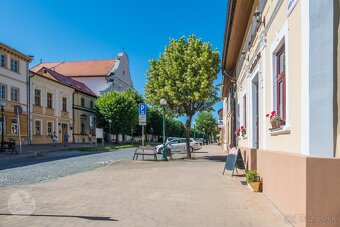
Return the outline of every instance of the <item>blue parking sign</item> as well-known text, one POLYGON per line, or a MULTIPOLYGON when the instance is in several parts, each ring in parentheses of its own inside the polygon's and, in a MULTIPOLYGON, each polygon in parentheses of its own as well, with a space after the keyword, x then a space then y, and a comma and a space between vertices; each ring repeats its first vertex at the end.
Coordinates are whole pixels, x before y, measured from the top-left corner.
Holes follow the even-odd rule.
POLYGON ((146 115, 147 107, 148 106, 144 103, 140 103, 139 106, 139 115, 146 115))

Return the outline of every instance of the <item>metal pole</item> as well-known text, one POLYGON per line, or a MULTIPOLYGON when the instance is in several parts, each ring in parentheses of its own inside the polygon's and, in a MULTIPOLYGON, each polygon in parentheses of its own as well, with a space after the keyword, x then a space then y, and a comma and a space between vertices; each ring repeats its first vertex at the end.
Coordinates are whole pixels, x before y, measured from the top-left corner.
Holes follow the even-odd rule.
POLYGON ((163 106, 163 144, 162 157, 162 161, 167 161, 167 156, 165 150, 165 106, 163 106))
POLYGON ((2 127, 1 136, 1 147, 5 146, 4 145, 4 108, 5 107, 1 106, 1 113, 2 119, 1 123, 2 127))
POLYGON ((21 131, 20 126, 21 128, 20 121, 20 116, 18 112, 17 115, 18 113, 17 117, 18 125, 19 141, 19 152, 21 155, 22 151, 21 136, 21 131))
POLYGON ((144 146, 144 125, 142 125, 142 146, 144 146))
POLYGON ((111 146, 111 121, 109 121, 109 143, 111 146))

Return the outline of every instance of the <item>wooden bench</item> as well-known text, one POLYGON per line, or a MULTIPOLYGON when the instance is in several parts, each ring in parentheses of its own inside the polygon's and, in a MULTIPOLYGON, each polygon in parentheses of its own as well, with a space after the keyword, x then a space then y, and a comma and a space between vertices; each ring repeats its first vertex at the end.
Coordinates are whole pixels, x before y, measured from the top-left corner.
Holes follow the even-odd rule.
POLYGON ((142 155, 143 157, 143 161, 144 159, 144 155, 153 155, 155 160, 157 160, 157 151, 155 147, 149 146, 142 146, 138 147, 135 151, 133 158, 133 160, 137 160, 139 155, 142 155))

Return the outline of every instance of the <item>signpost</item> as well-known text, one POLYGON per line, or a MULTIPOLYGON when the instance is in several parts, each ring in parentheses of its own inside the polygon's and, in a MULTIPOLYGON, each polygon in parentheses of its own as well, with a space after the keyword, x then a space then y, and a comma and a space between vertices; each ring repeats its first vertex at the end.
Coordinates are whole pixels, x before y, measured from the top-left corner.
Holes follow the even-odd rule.
POLYGON ((147 109, 147 105, 144 103, 140 103, 139 106, 139 125, 143 126, 142 127, 142 146, 144 146, 144 127, 146 124, 146 119, 147 109))
POLYGON ((21 129, 20 122, 20 116, 22 113, 22 107, 18 105, 15 105, 14 107, 14 111, 17 116, 18 131, 19 141, 19 153, 22 153, 22 148, 21 144, 22 146, 21 135, 21 131, 20 127, 21 129))

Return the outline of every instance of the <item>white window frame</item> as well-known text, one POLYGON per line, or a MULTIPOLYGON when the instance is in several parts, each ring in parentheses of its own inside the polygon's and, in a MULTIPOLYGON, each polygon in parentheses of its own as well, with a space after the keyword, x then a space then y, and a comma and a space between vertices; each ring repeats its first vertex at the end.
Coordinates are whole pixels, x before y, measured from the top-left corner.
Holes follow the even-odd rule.
POLYGON ((10 69, 11 71, 19 73, 19 63, 20 65, 19 60, 12 58, 10 60, 10 69), (16 62, 16 69, 14 68, 14 64, 12 64, 12 62, 16 62))
POLYGON ((4 94, 5 96, 6 97, 1 97, 1 93, 3 92, 0 92, 0 99, 2 100, 6 100, 7 98, 7 85, 3 83, 0 83, 0 87, 4 86, 5 90, 4 94))
POLYGON ((271 89, 270 93, 271 99, 271 109, 266 111, 269 113, 274 110, 276 110, 276 54, 284 44, 285 46, 285 66, 286 88, 286 115, 285 124, 282 129, 282 131, 289 131, 290 129, 290 86, 289 63, 289 48, 288 25, 288 21, 286 21, 277 34, 276 39, 271 43, 270 48, 271 75, 271 81, 270 79, 271 89))
POLYGON ((46 128, 47 126, 46 131, 46 135, 49 136, 55 131, 54 128, 54 121, 47 121, 46 128), (48 131, 48 127, 49 123, 52 123, 51 132, 50 134, 48 131))
POLYGON ((11 135, 16 135, 14 136, 18 135, 18 133, 19 131, 17 118, 11 118, 10 127, 11 135), (13 129, 12 131, 13 127, 12 129, 13 125, 16 129, 16 133, 13 133, 13 129), (12 120, 16 120, 16 123, 12 123, 12 120))
POLYGON ((20 101, 20 89, 16 87, 11 87, 10 92, 10 99, 12 102, 16 102, 19 103, 20 101), (12 90, 16 90, 17 92, 17 100, 13 100, 12 97, 12 90))
POLYGON ((7 68, 7 55, 3 53, 0 53, 0 56, 3 56, 4 58, 4 65, 1 65, 1 57, 0 60, 0 67, 7 68))
POLYGON ((43 136, 43 121, 40 119, 35 119, 34 122, 34 135, 36 136, 43 136), (39 121, 40 123, 40 134, 38 135, 36 129, 36 122, 39 121))

